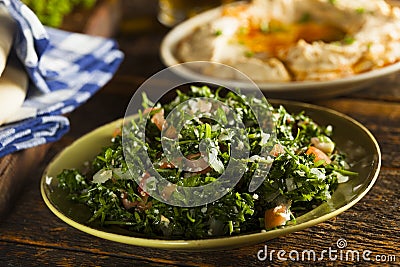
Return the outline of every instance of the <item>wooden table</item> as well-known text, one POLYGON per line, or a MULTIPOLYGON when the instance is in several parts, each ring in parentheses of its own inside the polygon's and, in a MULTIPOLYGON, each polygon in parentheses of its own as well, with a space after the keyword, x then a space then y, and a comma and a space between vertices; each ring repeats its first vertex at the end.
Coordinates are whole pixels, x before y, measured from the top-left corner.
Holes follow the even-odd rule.
MULTIPOLYGON (((232 250, 201 252, 179 252, 126 245, 98 238, 79 231, 60 220, 46 207, 40 195, 39 182, 44 168, 54 155, 77 138, 101 125, 123 116, 129 100, 137 87, 147 78, 163 68, 158 52, 160 42, 168 30, 157 23, 155 19, 155 6, 149 5, 146 9, 149 13, 135 11, 139 7, 136 1, 125 1, 124 18, 121 24, 121 30, 117 37, 122 50, 126 53, 126 58, 113 80, 84 105, 69 115, 71 122, 71 131, 58 142, 52 144, 42 162, 27 171, 29 175, 22 180, 22 189, 9 205, 10 211, 0 223, 0 266, 7 266, 57 266, 164 266, 168 265, 189 266, 277 266, 294 264, 294 262, 279 260, 276 254, 272 260, 259 261, 256 254, 267 246, 268 250, 300 251, 307 250, 321 251, 336 248, 336 242, 343 237, 347 241, 347 249, 361 251, 371 250, 369 257, 377 264, 380 259, 382 266, 400 264, 400 134, 400 73, 391 76, 350 95, 329 99, 313 101, 313 103, 331 108, 347 114, 364 124, 378 140, 382 153, 382 167, 378 180, 370 192, 352 208, 334 218, 302 231, 294 233, 263 243, 232 250)), ((316 262, 309 261, 297 262, 302 265, 355 265, 364 266, 370 263, 363 261, 355 261, 347 262, 343 260, 316 262)))

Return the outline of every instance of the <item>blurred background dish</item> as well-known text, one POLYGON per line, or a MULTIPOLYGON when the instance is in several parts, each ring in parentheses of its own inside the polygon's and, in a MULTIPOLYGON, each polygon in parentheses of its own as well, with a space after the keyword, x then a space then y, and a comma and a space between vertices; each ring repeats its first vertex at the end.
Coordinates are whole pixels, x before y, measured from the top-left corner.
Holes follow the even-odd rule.
POLYGON ((196 0, 159 0, 158 2, 159 6, 158 19, 162 24, 168 27, 171 27, 189 18, 194 16, 199 13, 218 6, 222 4, 226 4, 235 1, 233 0, 204 0, 200 1, 196 0))
MULTIPOLYGON (((367 71, 351 75, 344 75, 340 77, 325 79, 322 76, 323 71, 320 71, 321 75, 321 80, 318 76, 313 80, 306 80, 276 81, 256 81, 256 83, 265 94, 269 98, 298 99, 305 100, 330 97, 347 94, 354 91, 361 89, 367 85, 400 70, 400 63, 396 62, 393 64, 387 64, 382 67, 375 67, 367 71)), ((220 18, 225 7, 238 6, 244 4, 239 2, 220 7, 204 12, 189 19, 178 25, 169 32, 163 40, 160 49, 161 59, 166 66, 172 66, 183 62, 180 55, 182 49, 181 45, 182 41, 195 34, 199 34, 199 27, 205 25, 220 18)), ((208 80, 226 84, 243 89, 249 88, 249 83, 238 80, 221 78, 214 77, 206 74, 202 71, 190 69, 182 67, 183 68, 176 68, 177 74, 189 80, 208 79, 208 80)), ((206 51, 209 47, 204 46, 202 51, 197 47, 194 54, 193 61, 200 60, 197 54, 206 51)), ((318 71, 310 70, 310 73, 319 73, 318 71)), ((400 45, 395 43, 394 45, 400 45)))

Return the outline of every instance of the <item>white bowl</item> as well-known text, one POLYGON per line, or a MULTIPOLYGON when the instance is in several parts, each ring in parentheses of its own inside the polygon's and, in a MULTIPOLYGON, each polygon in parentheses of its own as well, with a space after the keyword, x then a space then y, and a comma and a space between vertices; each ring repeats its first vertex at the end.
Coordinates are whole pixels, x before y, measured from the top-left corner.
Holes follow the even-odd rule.
MULTIPOLYGON (((255 82, 258 86, 268 98, 275 98, 305 100, 320 98, 324 98, 347 94, 363 88, 379 79, 396 72, 400 70, 400 62, 384 67, 348 77, 326 81, 308 81, 278 82, 255 82)), ((160 51, 161 59, 166 66, 173 66, 182 63, 176 56, 176 50, 179 43, 187 36, 191 34, 200 26, 212 21, 220 16, 222 7, 218 7, 195 16, 183 22, 175 27, 166 35, 161 44, 160 51)), ((189 81, 198 80, 211 79, 220 84, 226 84, 227 86, 238 87, 244 90, 250 88, 254 88, 254 84, 237 80, 223 80, 218 78, 206 76, 201 73, 185 67, 174 68, 175 73, 189 81)))

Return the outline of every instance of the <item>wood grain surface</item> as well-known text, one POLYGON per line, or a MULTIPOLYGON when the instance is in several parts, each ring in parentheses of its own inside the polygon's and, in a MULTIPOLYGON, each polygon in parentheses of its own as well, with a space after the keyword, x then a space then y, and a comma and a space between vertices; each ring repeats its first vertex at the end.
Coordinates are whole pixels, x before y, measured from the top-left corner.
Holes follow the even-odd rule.
POLYGON ((171 251, 126 245, 98 238, 79 231, 60 220, 47 208, 40 195, 39 183, 42 172, 53 156, 77 138, 101 125, 123 116, 126 106, 137 87, 147 78, 163 68, 158 52, 160 42, 168 31, 155 20, 156 2, 132 1, 123 1, 124 14, 119 33, 116 37, 127 57, 113 80, 84 105, 69 115, 71 122, 71 131, 61 140, 51 145, 41 163, 30 169, 29 176, 21 186, 22 190, 10 205, 11 212, 0 223, 0 266, 293 266, 389 266, 400 265, 400 89, 400 74, 395 74, 352 94, 336 98, 313 101, 313 103, 335 109, 352 117, 366 126, 378 140, 382 153, 382 168, 377 181, 370 192, 360 201, 350 209, 336 217, 313 227, 262 243, 231 250, 198 252, 171 251), (301 261, 279 260, 275 252, 273 259, 259 260, 256 254, 267 246, 268 252, 283 250, 287 252, 286 259, 290 251, 315 250, 318 254, 324 250, 337 249, 337 242, 340 238, 347 241, 346 249, 361 252, 369 250, 371 261, 343 259, 330 260, 327 256, 321 261, 301 261))

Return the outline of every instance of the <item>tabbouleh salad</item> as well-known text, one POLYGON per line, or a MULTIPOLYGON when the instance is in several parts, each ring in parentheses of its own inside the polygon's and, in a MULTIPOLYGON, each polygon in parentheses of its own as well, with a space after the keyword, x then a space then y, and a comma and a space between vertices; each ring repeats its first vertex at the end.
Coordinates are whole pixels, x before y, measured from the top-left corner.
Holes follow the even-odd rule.
MULTIPOLYGON (((158 104, 153 108, 147 108, 134 119, 109 135, 112 142, 82 169, 66 169, 57 176, 58 186, 65 191, 72 201, 86 205, 91 211, 91 218, 87 221, 87 225, 118 226, 130 231, 134 235, 138 233, 150 237, 195 239, 266 231, 287 225, 296 223, 296 218, 330 199, 338 184, 347 181, 355 173, 350 171, 344 155, 337 149, 330 136, 333 130, 331 126, 320 126, 304 113, 289 114, 282 105, 274 109, 266 103, 258 101, 272 112, 276 138, 268 157, 271 167, 262 184, 253 192, 249 192, 249 184, 254 172, 265 158, 256 157, 265 143, 253 112, 246 103, 252 103, 253 99, 231 92, 222 95, 219 90, 212 90, 206 86, 199 87, 193 86, 188 93, 177 92, 176 99, 164 105, 158 104), (230 148, 233 138, 224 138, 224 127, 209 119, 195 120, 185 125, 179 134, 180 151, 188 159, 200 158, 199 147, 200 140, 206 138, 212 140, 217 161, 209 165, 206 170, 191 172, 183 171, 164 158, 160 134, 166 116, 176 105, 195 97, 202 97, 215 99, 227 104, 238 113, 246 128, 246 133, 250 146, 250 158, 246 163, 246 170, 238 183, 221 198, 211 203, 195 207, 182 207, 169 205, 152 197, 144 189, 147 182, 151 180, 150 174, 144 168, 138 184, 131 176, 123 149, 122 134, 128 131, 125 136, 134 147, 146 151, 158 173, 173 184, 189 187, 194 187, 210 183, 217 180, 221 172, 221 166, 225 169, 230 159, 230 148), (146 143, 134 134, 142 125, 146 130, 146 143), (148 113, 151 119, 146 121, 142 115, 148 113)), ((167 192, 163 192, 164 197, 169 198, 174 197, 174 186, 167 192)), ((144 108, 149 106, 149 101, 145 98, 144 108)))

